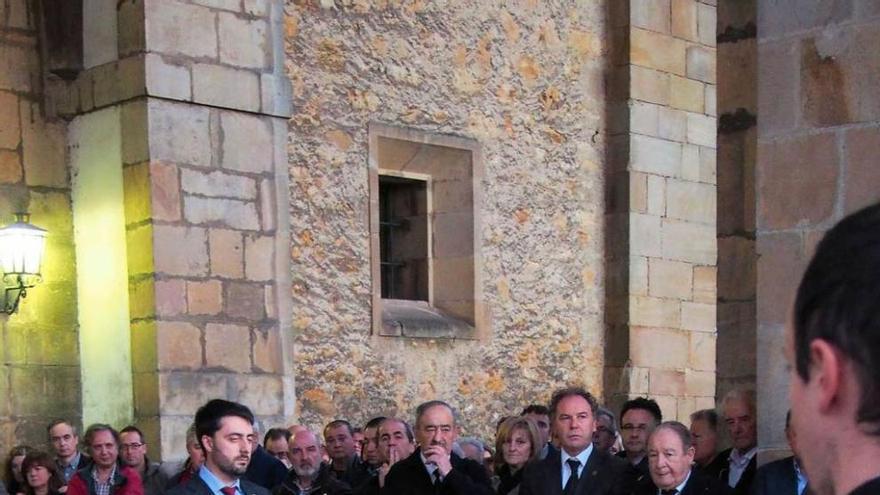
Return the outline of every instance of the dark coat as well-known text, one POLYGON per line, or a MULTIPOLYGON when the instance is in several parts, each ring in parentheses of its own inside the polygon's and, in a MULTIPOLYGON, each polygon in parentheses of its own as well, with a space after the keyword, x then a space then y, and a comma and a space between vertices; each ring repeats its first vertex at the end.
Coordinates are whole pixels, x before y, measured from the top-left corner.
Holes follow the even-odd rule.
MULTIPOLYGON (((319 488, 316 493, 323 495, 351 495, 352 491, 349 485, 333 477, 330 472, 330 468, 326 464, 322 464, 312 487, 319 488)), ((295 471, 291 469, 283 483, 272 490, 272 495, 297 495, 299 492, 296 486, 297 476, 295 471)))
POLYGON ((718 479, 722 470, 728 466, 728 459, 719 454, 707 465, 702 467, 696 467, 703 474, 710 477, 718 479))
MULTIPOLYGON (((752 487, 757 469, 757 454, 751 460, 733 490, 734 495, 750 495, 752 491, 752 487)), ((729 465, 729 459, 732 449, 728 449, 718 454, 722 459, 727 460, 727 464, 722 469, 719 473, 719 479, 727 483, 730 470, 729 465)))
POLYGON ((359 488, 370 480, 372 473, 369 465, 358 456, 354 456, 347 464, 345 471, 341 472, 333 470, 331 465, 329 470, 330 475, 343 482, 354 489, 359 488))
MULTIPOLYGON (((626 462, 605 452, 600 452, 594 449, 582 471, 581 478, 576 491, 576 495, 610 495, 630 493, 631 489, 626 483, 624 473, 627 468, 626 462)), ((562 495, 561 460, 561 451, 556 454, 545 459, 528 465, 524 467, 523 477, 520 487, 519 495, 562 495)))
POLYGON ((880 492, 880 477, 877 477, 856 488, 853 492, 852 490, 849 495, 875 495, 880 492))
POLYGON ((242 479, 252 482, 270 490, 284 482, 287 475, 287 468, 281 461, 270 454, 262 447, 262 446, 258 446, 251 456, 251 460, 242 479))
MULTIPOLYGON (((210 488, 196 472, 187 482, 176 486, 167 491, 167 495, 215 495, 210 488)), ((246 495, 271 495, 268 490, 259 485, 242 478, 239 481, 241 489, 246 495)))
MULTIPOLYGON (((435 487, 421 459, 420 449, 416 449, 413 454, 393 465, 385 480, 385 485, 382 490, 382 495, 435 495, 435 487)), ((440 484, 439 495, 492 495, 492 489, 484 467, 480 464, 469 459, 463 459, 452 453, 451 458, 452 469, 440 484)))
MULTIPOLYGON (((696 470, 692 470, 690 477, 680 495, 730 495, 733 493, 731 488, 726 483, 719 479, 708 476, 696 470)), ((657 495, 659 489, 650 481, 643 484, 635 491, 635 495, 657 495)))
POLYGON ((797 491, 797 474, 794 465, 794 458, 790 456, 766 464, 757 469, 754 480, 753 495, 799 495, 797 491))
POLYGON ((621 451, 616 454, 617 457, 623 459, 627 464, 627 468, 624 475, 627 479, 626 484, 631 487, 636 488, 645 485, 650 485, 650 477, 647 452, 642 458, 638 464, 634 465, 627 460, 625 451, 621 451))

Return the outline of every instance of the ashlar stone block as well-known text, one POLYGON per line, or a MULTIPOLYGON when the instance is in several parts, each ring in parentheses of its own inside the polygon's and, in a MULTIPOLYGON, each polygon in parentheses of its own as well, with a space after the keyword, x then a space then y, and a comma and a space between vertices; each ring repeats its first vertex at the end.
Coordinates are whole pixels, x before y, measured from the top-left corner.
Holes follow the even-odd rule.
POLYGON ((217 46, 216 13, 211 9, 201 6, 170 0, 159 2, 144 2, 146 29, 146 43, 148 51, 176 55, 183 55, 195 58, 214 58, 218 57, 217 46))
POLYGON ((153 232, 154 240, 153 244, 155 265, 156 272, 173 275, 192 276, 207 276, 208 266, 207 239, 206 230, 201 228, 164 225, 153 225, 153 232))
POLYGON ((273 279, 275 258, 274 253, 275 238, 271 236, 266 236, 250 235, 245 237, 245 271, 247 280, 262 281, 268 281, 273 279))
POLYGON ((250 330, 247 326, 209 323, 206 327, 205 334, 205 354, 207 366, 222 368, 238 372, 251 372, 250 339, 250 330))
POLYGON ((151 98, 149 105, 149 115, 150 155, 153 160, 164 161, 208 167, 212 164, 212 154, 208 108, 182 103, 175 103, 151 98))
POLYGON ((630 323, 637 326, 674 328, 678 328, 680 324, 681 308, 681 302, 677 300, 653 297, 630 296, 630 323))
POLYGON ((632 64, 665 72, 678 75, 686 75, 687 46, 685 42, 666 34, 662 34, 633 27, 631 31, 630 44, 630 60, 632 64))
POLYGON ((262 19, 252 19, 242 18, 230 13, 219 13, 219 46, 220 61, 225 64, 247 68, 260 69, 266 68, 268 64, 268 29, 267 22, 262 19))
POLYGON ((631 25, 648 30, 664 33, 670 32, 670 0, 632 0, 630 6, 631 25))
POLYGON ((716 217, 716 189, 714 185, 673 179, 667 179, 667 196, 666 213, 668 217, 714 225, 716 217))
POLYGON ((670 106, 686 111, 698 113, 703 113, 705 108, 705 103, 704 84, 699 81, 674 75, 670 77, 670 106))
POLYGON ((688 302, 683 302, 682 307, 681 326, 685 329, 694 331, 711 332, 716 332, 716 305, 713 303, 708 304, 688 302))
POLYGON ((0 91, 0 124, 0 148, 12 150, 17 149, 21 140, 21 134, 19 114, 19 106, 18 97, 14 94, 10 92, 0 91))
POLYGON ((715 265, 717 259, 715 226, 710 224, 702 224, 670 219, 664 219, 662 223, 662 257, 670 259, 689 262, 702 265, 715 265))
POLYGON ((671 177, 679 176, 682 156, 682 145, 679 143, 646 136, 635 135, 631 137, 630 166, 633 170, 671 177))
POLYGON ((219 107, 256 112, 260 110, 260 81, 257 73, 247 70, 239 69, 213 64, 202 63, 192 66, 193 94, 193 101, 219 107))
POLYGON ((250 178, 221 171, 201 172, 203 171, 183 168, 181 172, 181 179, 182 189, 187 193, 213 197, 221 197, 248 200, 256 199, 256 182, 250 178))
POLYGON ((661 105, 668 105, 670 98, 670 75, 667 73, 634 65, 630 65, 630 96, 632 99, 655 103, 661 105))
POLYGON ((202 365, 201 330, 190 323, 169 321, 156 321, 157 359, 160 370, 183 369, 199 369, 202 365))
POLYGON ((693 113, 687 113, 687 142, 711 148, 716 148, 717 136, 717 122, 714 117, 693 113))
POLYGON ((685 368, 688 364, 689 352, 689 345, 688 332, 670 329, 642 327, 635 327, 631 329, 630 341, 631 355, 634 366, 667 369, 685 368))
POLYGON ((244 230, 259 230, 260 224, 255 203, 230 199, 214 198, 207 198, 185 195, 184 200, 184 218, 194 224, 226 227, 244 230))
POLYGON ((698 41, 698 27, 697 0, 672 0, 671 5, 671 31, 674 36, 685 39, 689 41, 698 41))
POLYGON ((244 272, 243 255, 244 251, 243 246, 242 233, 234 230, 220 229, 210 229, 209 235, 210 249, 210 266, 212 275, 217 276, 236 279, 243 277, 244 272))
POLYGON ((161 55, 149 52, 145 57, 145 72, 147 93, 151 96, 158 96, 181 100, 188 100, 192 99, 191 88, 192 84, 189 67, 165 62, 161 55))
POLYGON ((267 118, 261 118, 237 112, 223 112, 221 116, 221 124, 224 138, 222 145, 223 156, 222 167, 243 172, 259 173, 273 169, 273 143, 271 123, 267 118))
POLYGON ((688 300, 692 298, 693 282, 693 269, 691 264, 687 263, 667 260, 652 257, 649 261, 649 295, 656 297, 674 298, 682 300, 688 300))
POLYGON ((198 315, 214 315, 219 314, 222 310, 223 304, 222 283, 217 280, 208 280, 206 281, 189 281, 186 283, 187 297, 187 308, 189 314, 198 315))

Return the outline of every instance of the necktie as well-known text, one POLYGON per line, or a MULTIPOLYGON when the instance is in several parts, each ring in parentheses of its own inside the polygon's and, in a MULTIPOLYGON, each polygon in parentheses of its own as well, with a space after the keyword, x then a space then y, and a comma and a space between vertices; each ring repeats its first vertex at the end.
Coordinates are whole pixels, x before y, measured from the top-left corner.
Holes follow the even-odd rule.
POLYGON ((581 463, 578 459, 572 458, 566 461, 570 468, 571 474, 565 486, 563 491, 563 495, 574 495, 579 481, 578 470, 581 463))
POLYGON ((661 490, 661 495, 676 495, 678 494, 678 490, 676 489, 670 489, 668 490, 661 490))
POLYGON ((440 484, 442 482, 441 478, 441 474, 438 467, 438 469, 433 470, 433 482, 435 486, 440 484))
POLYGON ((221 488, 220 487, 220 491, 224 494, 222 495, 236 495, 236 488, 233 486, 225 486, 221 488))

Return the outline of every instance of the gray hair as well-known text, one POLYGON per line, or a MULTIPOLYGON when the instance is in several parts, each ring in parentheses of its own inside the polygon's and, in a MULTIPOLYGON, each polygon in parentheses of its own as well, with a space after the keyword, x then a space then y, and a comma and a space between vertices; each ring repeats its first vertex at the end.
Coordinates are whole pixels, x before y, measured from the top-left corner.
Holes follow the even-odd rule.
POLYGON ((420 404, 416 409, 416 423, 417 428, 420 423, 421 418, 430 408, 441 406, 447 408, 450 412, 453 418, 453 424, 456 425, 460 424, 460 420, 458 412, 449 404, 447 402, 440 400, 432 400, 420 404))
POLYGON ((596 412, 596 418, 602 417, 606 417, 610 420, 611 426, 611 434, 616 434, 618 430, 616 418, 612 411, 603 407, 599 407, 596 412))
POLYGON ((683 424, 677 421, 666 421, 657 426, 651 434, 652 437, 662 430, 668 430, 676 433, 682 442, 683 452, 686 451, 693 446, 693 441, 689 429, 683 424))

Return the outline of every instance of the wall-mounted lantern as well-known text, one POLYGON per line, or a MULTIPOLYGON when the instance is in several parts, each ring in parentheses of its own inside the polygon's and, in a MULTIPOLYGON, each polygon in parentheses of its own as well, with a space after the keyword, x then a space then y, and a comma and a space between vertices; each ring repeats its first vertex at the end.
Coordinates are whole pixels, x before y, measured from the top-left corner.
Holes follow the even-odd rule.
POLYGON ((26 291, 41 280, 41 264, 43 259, 46 231, 29 223, 29 214, 17 212, 14 223, 0 229, 0 272, 2 276, 3 298, 0 313, 12 314, 17 310, 20 299, 26 297, 26 291))

